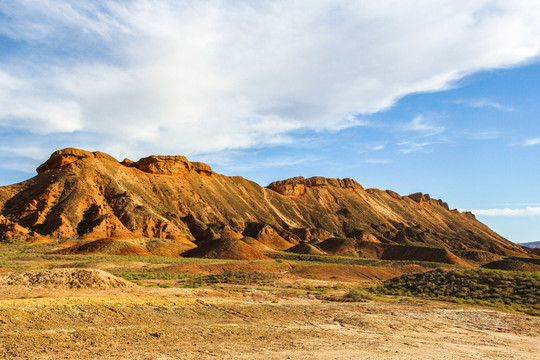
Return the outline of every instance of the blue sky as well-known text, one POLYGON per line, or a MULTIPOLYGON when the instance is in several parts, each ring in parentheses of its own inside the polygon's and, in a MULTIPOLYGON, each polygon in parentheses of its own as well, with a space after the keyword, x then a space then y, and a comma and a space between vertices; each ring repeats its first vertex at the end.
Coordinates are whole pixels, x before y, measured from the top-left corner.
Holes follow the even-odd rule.
POLYGON ((265 185, 271 181, 299 175, 307 176, 353 177, 366 187, 392 189, 402 194, 421 191, 448 202, 451 207, 474 210, 479 219, 510 240, 517 242, 540 241, 540 104, 540 3, 536 1, 514 1, 474 0, 465 2, 434 0, 412 5, 396 0, 366 1, 116 1, 20 0, 0 3, 0 185, 18 182, 35 175, 35 168, 55 150, 68 146, 104 151, 120 159, 135 159, 152 154, 181 154, 211 164, 215 170, 228 175, 241 175, 265 185))

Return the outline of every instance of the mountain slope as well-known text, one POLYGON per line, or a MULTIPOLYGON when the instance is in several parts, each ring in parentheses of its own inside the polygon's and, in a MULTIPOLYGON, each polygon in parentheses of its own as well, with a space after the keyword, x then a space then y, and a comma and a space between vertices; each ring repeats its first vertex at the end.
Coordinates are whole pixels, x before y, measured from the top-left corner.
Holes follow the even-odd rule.
POLYGON ((68 148, 53 153, 48 161, 38 167, 38 175, 22 183, 0 187, 0 238, 13 237, 47 236, 53 238, 80 238, 84 239, 119 238, 177 238, 203 242, 218 237, 219 232, 226 229, 252 237, 265 244, 279 243, 282 249, 304 241, 315 244, 332 237, 353 238, 366 242, 441 247, 451 250, 483 250, 498 254, 523 254, 522 248, 506 240, 475 219, 474 215, 449 209, 447 204, 420 193, 403 197, 390 190, 366 189, 352 179, 303 178, 299 177, 273 183, 266 188, 241 177, 230 177, 214 173, 208 165, 189 161, 183 156, 151 156, 135 162, 126 159, 121 163, 107 154, 68 148))

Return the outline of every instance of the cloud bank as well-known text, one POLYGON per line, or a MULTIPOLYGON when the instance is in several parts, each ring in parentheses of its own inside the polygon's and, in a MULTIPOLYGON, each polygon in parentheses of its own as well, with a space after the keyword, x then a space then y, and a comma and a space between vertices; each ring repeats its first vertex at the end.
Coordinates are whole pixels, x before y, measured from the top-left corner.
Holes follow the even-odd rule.
MULTIPOLYGON (((362 116, 387 109, 406 94, 444 90, 466 75, 483 70, 514 66, 537 58, 540 53, 540 2, 533 0, 472 0, 465 3, 448 0, 415 3, 391 0, 371 1, 186 1, 148 0, 114 1, 21 0, 1 2, 0 51, 0 128, 36 135, 87 134, 103 150, 118 154, 172 153, 189 155, 290 143, 305 131, 335 131, 349 127, 365 125, 362 116)), ((429 130, 421 119, 411 125, 429 130)))

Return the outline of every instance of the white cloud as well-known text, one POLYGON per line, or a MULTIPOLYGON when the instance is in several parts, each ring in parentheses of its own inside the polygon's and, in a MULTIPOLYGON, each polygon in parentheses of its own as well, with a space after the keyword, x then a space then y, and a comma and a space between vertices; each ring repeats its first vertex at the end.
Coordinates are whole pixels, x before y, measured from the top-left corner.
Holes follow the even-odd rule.
POLYGON ((509 216, 513 217, 518 216, 540 216, 540 207, 524 207, 526 208, 514 209, 510 208, 494 209, 478 209, 468 210, 476 215, 489 216, 509 216))
POLYGON ((488 99, 476 99, 468 100, 458 99, 460 100, 456 100, 456 104, 463 104, 473 108, 492 108, 497 110, 506 111, 511 111, 515 110, 511 107, 488 99))
POLYGON ((523 140, 522 146, 528 147, 530 146, 534 146, 540 144, 540 137, 538 138, 534 138, 528 139, 524 141, 523 140))
POLYGON ((384 149, 385 147, 385 145, 381 144, 366 144, 365 147, 367 150, 372 151, 379 151, 384 149))
MULTIPOLYGON (((357 116, 385 110, 406 94, 445 89, 464 76, 477 71, 511 66, 535 59, 540 53, 540 2, 533 0, 525 1, 472 0, 465 3, 448 0, 432 1, 414 5, 410 2, 386 0, 376 1, 201 1, 187 2, 147 0, 115 1, 23 0, 0 2, 0 12, 4 14, 0 28, 0 36, 12 39, 14 44, 0 62, 0 126, 17 128, 38 134, 66 132, 89 132, 100 138, 102 149, 132 156, 158 152, 192 155, 227 149, 241 149, 294 142, 296 131, 333 131, 364 124, 357 116)), ((440 132, 445 129, 418 118, 409 124, 410 130, 428 134, 440 132)), ((410 152, 425 147, 414 145, 404 150, 410 152)))
POLYGON ((42 147, 32 146, 19 147, 9 146, 0 146, 0 153, 5 153, 32 159, 35 160, 42 160, 44 156, 47 156, 48 149, 42 147))
POLYGON ((401 147, 398 151, 403 154, 407 154, 420 151, 424 151, 426 147, 427 147, 433 144, 432 142, 415 142, 403 141, 396 144, 401 147))
POLYGON ((425 120, 423 116, 420 115, 416 117, 410 122, 400 126, 400 130, 410 132, 415 132, 420 133, 420 136, 431 136, 442 132, 446 129, 442 126, 439 126, 432 124, 425 120))

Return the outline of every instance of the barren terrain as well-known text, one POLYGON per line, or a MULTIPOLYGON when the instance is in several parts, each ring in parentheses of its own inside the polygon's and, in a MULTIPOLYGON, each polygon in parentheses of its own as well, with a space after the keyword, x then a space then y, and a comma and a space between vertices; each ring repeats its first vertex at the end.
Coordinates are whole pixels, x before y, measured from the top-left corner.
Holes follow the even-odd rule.
MULTIPOLYGON (((119 290, 59 291, 44 290, 24 293, 24 289, 18 289, 17 299, 0 299, 0 357, 14 359, 57 359, 61 358, 144 359, 537 359, 540 346, 540 318, 439 302, 411 301, 326 302, 308 297, 293 297, 253 290, 228 290, 168 289, 136 287, 119 290)), ((8 290, 1 297, 11 297, 8 290)))

